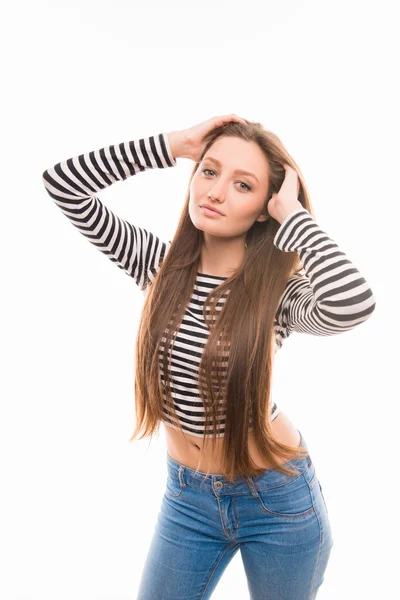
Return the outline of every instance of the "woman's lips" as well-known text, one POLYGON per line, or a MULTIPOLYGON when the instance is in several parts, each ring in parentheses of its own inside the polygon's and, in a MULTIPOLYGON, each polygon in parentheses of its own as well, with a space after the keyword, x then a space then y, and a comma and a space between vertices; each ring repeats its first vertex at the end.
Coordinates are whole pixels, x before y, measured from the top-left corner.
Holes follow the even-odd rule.
POLYGON ((223 216, 222 214, 214 210, 212 210, 208 208, 204 205, 203 204, 200 208, 206 216, 214 217, 218 217, 223 216))

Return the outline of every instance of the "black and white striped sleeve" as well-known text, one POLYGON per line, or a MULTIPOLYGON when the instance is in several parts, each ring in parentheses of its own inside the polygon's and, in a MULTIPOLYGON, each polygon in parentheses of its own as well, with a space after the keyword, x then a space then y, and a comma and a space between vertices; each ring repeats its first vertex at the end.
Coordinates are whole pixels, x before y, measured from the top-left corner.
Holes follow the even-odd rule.
POLYGON ((285 338, 293 331, 322 336, 327 336, 348 331, 367 320, 375 308, 375 297, 368 283, 355 266, 331 238, 321 229, 307 210, 303 208, 292 211, 282 223, 274 238, 274 245, 283 252, 298 252, 306 275, 293 275, 289 280, 280 300, 277 313, 276 324, 281 337, 285 338))
POLYGON ((42 180, 46 190, 56 204, 75 227, 95 246, 128 275, 133 278, 142 291, 151 283, 172 242, 161 241, 157 236, 143 228, 134 225, 120 218, 99 200, 97 193, 115 183, 148 169, 173 167, 177 164, 170 147, 167 133, 160 133, 156 135, 112 145, 67 159, 44 171, 42 175, 42 180))

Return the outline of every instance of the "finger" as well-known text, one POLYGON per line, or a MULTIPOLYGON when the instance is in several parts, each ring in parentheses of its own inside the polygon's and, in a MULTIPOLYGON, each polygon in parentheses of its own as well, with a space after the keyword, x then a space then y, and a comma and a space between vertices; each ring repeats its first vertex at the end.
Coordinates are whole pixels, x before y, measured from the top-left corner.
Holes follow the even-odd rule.
POLYGON ((291 167, 290 166, 291 175, 293 182, 293 186, 296 191, 296 198, 299 194, 300 188, 300 182, 297 171, 291 167))
POLYGON ((222 122, 226 122, 237 121, 246 124, 246 122, 244 119, 233 113, 231 114, 225 115, 222 117, 221 118, 222 122))
POLYGON ((299 182, 298 178, 297 173, 293 168, 288 165, 285 165, 285 177, 280 190, 282 192, 294 195, 297 197, 299 188, 299 182))
POLYGON ((239 122, 246 123, 245 119, 235 114, 231 115, 236 119, 234 120, 238 120, 239 122))

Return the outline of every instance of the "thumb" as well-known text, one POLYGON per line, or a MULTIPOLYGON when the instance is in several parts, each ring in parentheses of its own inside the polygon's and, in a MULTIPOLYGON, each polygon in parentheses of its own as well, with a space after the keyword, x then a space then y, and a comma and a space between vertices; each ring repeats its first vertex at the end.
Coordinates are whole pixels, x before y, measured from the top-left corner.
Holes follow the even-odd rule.
POLYGON ((276 219, 276 198, 277 194, 275 192, 271 197, 267 204, 267 208, 268 212, 271 216, 272 217, 276 219))

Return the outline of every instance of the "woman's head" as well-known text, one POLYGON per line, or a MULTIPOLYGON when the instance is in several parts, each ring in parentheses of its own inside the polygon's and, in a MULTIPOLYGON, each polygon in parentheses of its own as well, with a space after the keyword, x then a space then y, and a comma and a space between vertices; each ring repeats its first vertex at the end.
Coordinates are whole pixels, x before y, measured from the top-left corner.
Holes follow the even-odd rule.
POLYGON ((269 167, 267 157, 256 142, 247 140, 242 137, 221 135, 212 143, 204 153, 191 180, 190 185, 189 213, 193 223, 197 228, 203 231, 205 235, 216 236, 228 241, 232 238, 241 238, 243 247, 245 235, 255 221, 262 222, 268 218, 265 208, 269 184, 269 167), (215 218, 211 218, 201 210, 201 206, 206 203, 223 214, 215 218))
POLYGON ((197 237, 201 249, 200 256, 205 259, 204 247, 208 249, 206 258, 207 264, 214 264, 221 273, 224 269, 226 259, 224 255, 229 258, 229 271, 235 271, 244 261, 244 247, 252 239, 262 245, 262 232, 267 231, 266 222, 270 217, 268 213, 268 203, 273 193, 278 193, 285 177, 284 163, 289 164, 297 171, 300 183, 299 201, 311 212, 311 207, 304 189, 304 183, 299 169, 276 135, 264 129, 260 123, 250 122, 246 125, 241 123, 231 122, 209 132, 205 139, 205 145, 199 162, 195 164, 189 183, 188 199, 184 211, 190 218, 192 225, 201 233, 197 237), (206 203, 223 214, 212 218, 201 208, 206 203))
POLYGON ((136 345, 135 397, 137 424, 132 440, 143 430, 142 438, 157 431, 166 409, 175 426, 180 427, 171 393, 170 375, 161 382, 160 359, 163 373, 170 374, 175 339, 193 292, 199 265, 206 247, 220 267, 229 265, 229 276, 209 293, 204 303, 203 316, 209 334, 202 354, 193 347, 193 361, 198 355, 198 387, 205 414, 205 432, 212 430, 214 443, 219 429, 221 401, 225 408, 224 455, 225 474, 232 479, 238 474, 251 475, 263 472, 251 462, 248 450, 248 434, 251 427, 260 454, 279 471, 287 473, 287 469, 277 462, 274 453, 290 459, 297 450, 275 441, 269 420, 272 367, 275 348, 275 316, 288 279, 303 270, 297 252, 282 252, 272 243, 281 224, 268 214, 267 206, 272 194, 278 193, 285 177, 284 163, 295 169, 299 179, 299 202, 312 214, 311 204, 300 170, 277 136, 257 123, 244 124, 231 122, 208 132, 199 162, 195 164, 190 178, 185 202, 173 240, 148 291, 142 313, 136 345), (216 207, 224 214, 216 218, 206 217, 199 206, 204 203, 216 207), (257 179, 242 173, 235 173, 236 169, 251 172, 257 179), (221 263, 220 252, 228 257, 228 263, 221 263), (218 301, 224 296, 226 301, 220 311, 218 301))

